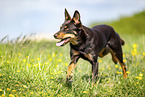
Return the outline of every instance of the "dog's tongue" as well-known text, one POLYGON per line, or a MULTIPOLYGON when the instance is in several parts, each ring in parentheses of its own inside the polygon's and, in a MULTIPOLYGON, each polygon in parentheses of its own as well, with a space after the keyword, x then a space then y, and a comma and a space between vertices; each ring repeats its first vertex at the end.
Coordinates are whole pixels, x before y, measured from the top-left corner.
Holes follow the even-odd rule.
POLYGON ((57 43, 56 42, 56 46, 60 46, 64 44, 65 42, 65 40, 62 41, 57 43))
POLYGON ((56 46, 61 46, 65 43, 66 43, 71 39, 69 38, 64 40, 63 40, 57 43, 56 42, 56 46))

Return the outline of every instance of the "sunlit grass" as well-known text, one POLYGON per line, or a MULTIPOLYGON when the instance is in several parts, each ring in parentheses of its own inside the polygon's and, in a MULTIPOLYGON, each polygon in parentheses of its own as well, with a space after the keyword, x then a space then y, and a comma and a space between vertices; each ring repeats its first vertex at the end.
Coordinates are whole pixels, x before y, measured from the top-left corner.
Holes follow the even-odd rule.
POLYGON ((145 36, 141 36, 138 40, 134 39, 130 40, 125 38, 126 43, 123 48, 124 54, 124 62, 126 63, 128 71, 127 70, 128 78, 126 79, 123 78, 122 70, 119 64, 114 64, 111 60, 111 56, 109 55, 103 58, 99 58, 99 77, 96 83, 96 85, 92 86, 91 77, 91 65, 87 62, 83 60, 79 60, 78 65, 74 72, 72 87, 68 87, 65 82, 66 73, 68 65, 70 61, 69 54, 69 45, 62 47, 56 47, 54 42, 43 41, 39 42, 31 42, 23 44, 24 42, 13 43, 11 42, 4 43, 0 43, 0 96, 8 96, 12 97, 23 96, 86 96, 84 97, 91 96, 144 96, 145 90, 145 61, 145 50, 144 46, 145 36))

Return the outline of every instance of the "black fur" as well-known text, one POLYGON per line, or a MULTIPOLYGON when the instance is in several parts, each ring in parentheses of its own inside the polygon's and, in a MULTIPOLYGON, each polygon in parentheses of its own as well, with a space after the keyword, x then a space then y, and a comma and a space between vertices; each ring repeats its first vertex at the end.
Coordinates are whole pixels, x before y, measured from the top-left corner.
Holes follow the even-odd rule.
MULTIPOLYGON (((76 64, 79 58, 82 58, 90 62, 92 66, 92 78, 94 82, 97 77, 98 77, 98 56, 102 57, 109 53, 111 53, 113 62, 116 64, 118 61, 122 67, 124 75, 124 77, 127 77, 126 71, 126 67, 124 63, 123 64, 122 50, 122 46, 120 45, 124 44, 124 42, 111 26, 105 25, 98 25, 91 28, 90 28, 83 26, 80 20, 80 15, 78 11, 75 11, 73 18, 71 19, 66 9, 65 11, 65 22, 63 23, 61 28, 59 32, 58 32, 53 36, 57 39, 66 39, 70 38, 70 53, 71 61, 69 66, 76 64), (70 37, 64 38, 63 37, 67 34, 71 34, 70 37), (76 36, 72 38, 71 35, 75 35, 76 36), (74 43, 75 41, 75 45, 74 43), (74 33, 75 32, 77 33, 74 33), (72 42, 71 40, 72 39, 72 42)), ((70 76, 72 75, 68 74, 67 80, 70 80, 70 76)), ((73 69, 69 69, 68 67, 68 73, 69 71, 71 72, 74 68, 73 69)), ((83 66, 82 67, 83 69, 83 66)))

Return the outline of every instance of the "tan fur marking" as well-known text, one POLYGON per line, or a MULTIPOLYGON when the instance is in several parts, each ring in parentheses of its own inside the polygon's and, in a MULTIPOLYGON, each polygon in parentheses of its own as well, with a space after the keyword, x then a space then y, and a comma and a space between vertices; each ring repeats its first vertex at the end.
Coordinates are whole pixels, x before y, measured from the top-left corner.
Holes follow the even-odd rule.
POLYGON ((108 47, 110 51, 113 56, 113 59, 116 61, 118 61, 122 68, 123 72, 124 79, 125 78, 127 78, 127 74, 125 68, 126 68, 125 63, 121 63, 119 59, 115 56, 115 54, 112 49, 108 47))
POLYGON ((75 38, 75 35, 73 34, 66 34, 63 36, 63 40, 65 38, 72 37, 70 38, 75 38))
POLYGON ((103 58, 102 57, 104 56, 103 53, 105 49, 104 47, 99 54, 99 57, 103 58))
POLYGON ((76 33, 78 32, 74 31, 73 30, 74 34, 78 34, 76 33))
POLYGON ((85 57, 92 61, 93 59, 93 58, 91 54, 84 54, 85 57))
POLYGON ((67 26, 64 27, 67 28, 67 26))
POLYGON ((65 34, 63 32, 59 32, 57 37, 58 39, 62 39, 63 38, 65 34))
POLYGON ((76 22, 75 23, 79 24, 80 22, 80 21, 75 19, 75 18, 72 19, 76 22))
POLYGON ((73 76, 72 70, 73 71, 74 70, 77 65, 78 64, 71 63, 68 68, 67 73, 67 78, 69 78, 69 76, 73 76))
POLYGON ((78 55, 81 54, 77 51, 73 49, 71 50, 73 54, 74 55, 78 55))

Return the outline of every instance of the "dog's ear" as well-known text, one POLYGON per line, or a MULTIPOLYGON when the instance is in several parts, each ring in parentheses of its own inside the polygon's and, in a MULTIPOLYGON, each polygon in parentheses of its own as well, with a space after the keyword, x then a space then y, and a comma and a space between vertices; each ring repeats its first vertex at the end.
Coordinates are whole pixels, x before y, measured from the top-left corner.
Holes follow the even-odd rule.
POLYGON ((66 8, 65 9, 65 21, 70 20, 71 20, 71 18, 66 8))
POLYGON ((79 12, 76 10, 74 13, 74 15, 72 19, 75 23, 77 25, 81 25, 80 16, 79 12))

